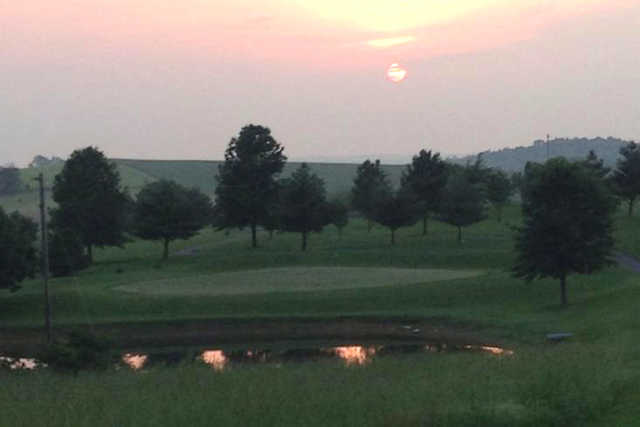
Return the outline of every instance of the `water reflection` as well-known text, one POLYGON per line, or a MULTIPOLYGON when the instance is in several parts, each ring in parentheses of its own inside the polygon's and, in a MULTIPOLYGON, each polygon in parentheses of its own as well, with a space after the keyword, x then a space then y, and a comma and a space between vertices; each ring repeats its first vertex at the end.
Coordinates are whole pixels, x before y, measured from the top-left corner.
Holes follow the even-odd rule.
POLYGON ((40 366, 46 366, 46 364, 40 364, 36 359, 32 358, 18 358, 4 357, 0 357, 0 365, 4 364, 13 370, 20 369, 29 370, 33 370, 40 366))
POLYGON ((343 346, 339 347, 335 347, 329 350, 347 363, 347 365, 354 365, 352 364, 362 365, 370 361, 377 351, 375 347, 349 346, 343 346))
POLYGON ((510 356, 514 354, 513 350, 508 350, 500 347, 490 346, 477 346, 467 345, 463 347, 468 350, 473 350, 485 352, 490 353, 494 355, 503 355, 510 356))
POLYGON ((211 350, 202 352, 201 358, 205 363, 211 365, 216 371, 220 371, 224 369, 228 362, 228 359, 222 350, 211 350))
POLYGON ((144 366, 148 359, 148 355, 127 353, 122 356, 122 361, 134 370, 139 370, 144 366))

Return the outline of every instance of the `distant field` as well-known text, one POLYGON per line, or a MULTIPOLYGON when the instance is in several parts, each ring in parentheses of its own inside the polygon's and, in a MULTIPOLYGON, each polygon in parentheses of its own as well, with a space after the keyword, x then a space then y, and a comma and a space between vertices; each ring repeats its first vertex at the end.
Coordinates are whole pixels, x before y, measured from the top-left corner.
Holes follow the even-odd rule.
MULTIPOLYGON (((188 187, 197 187, 207 194, 213 194, 215 187, 215 178, 221 161, 196 161, 162 160, 113 159, 119 166, 134 169, 156 179, 166 179, 173 180, 188 187)), ((349 191, 358 166, 357 164, 338 163, 308 163, 312 170, 325 181, 327 191, 330 195, 349 191)), ((404 165, 384 165, 383 168, 394 185, 399 185, 401 175, 404 165)), ((288 177, 301 163, 297 162, 290 162, 285 165, 282 177, 288 177)))
POLYGON ((393 286, 475 277, 482 273, 474 271, 463 271, 435 269, 377 268, 349 267, 319 267, 295 267, 260 269, 221 273, 191 277, 180 280, 171 279, 150 281, 124 285, 115 289, 124 291, 152 295, 227 295, 254 294, 276 292, 296 292, 393 286))

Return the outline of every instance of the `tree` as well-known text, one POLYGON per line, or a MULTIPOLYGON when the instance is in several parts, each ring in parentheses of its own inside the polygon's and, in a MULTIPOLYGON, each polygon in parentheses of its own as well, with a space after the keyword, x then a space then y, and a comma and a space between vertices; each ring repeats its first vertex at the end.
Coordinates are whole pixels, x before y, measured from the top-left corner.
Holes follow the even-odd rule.
POLYGON ((120 184, 120 177, 115 164, 108 161, 102 152, 92 146, 73 152, 65 164, 63 169, 55 178, 53 188, 53 198, 59 207, 50 211, 52 227, 58 229, 68 229, 76 233, 86 248, 89 261, 93 261, 93 247, 116 246, 121 247, 126 241, 125 232, 127 215, 126 210, 130 202, 130 198, 120 184))
POLYGON ((37 224, 30 219, 16 212, 9 215, 0 207, 0 288, 10 289, 12 291, 17 290, 21 281, 28 277, 33 277, 37 269, 37 263, 38 259, 35 247, 35 242, 37 238, 37 224))
POLYGON ((310 171, 309 167, 304 163, 294 171, 290 178, 282 180, 280 202, 280 224, 285 231, 300 232, 302 237, 301 248, 305 252, 307 245, 307 237, 309 232, 318 232, 329 223, 327 212, 327 205, 324 181, 310 171))
POLYGON ((258 225, 263 225, 269 221, 270 210, 277 195, 276 177, 281 173, 287 158, 283 153, 283 148, 271 135, 270 129, 257 125, 249 125, 242 128, 237 138, 232 138, 225 153, 225 162, 220 165, 216 179, 217 185, 215 192, 216 220, 218 229, 250 227, 252 236, 252 247, 257 247, 257 238, 256 233, 258 225))
POLYGON ((496 210, 498 223, 500 222, 502 217, 502 210, 504 206, 508 201, 513 193, 513 187, 511 181, 507 175, 507 174, 500 170, 495 169, 491 169, 486 178, 487 198, 496 210))
POLYGON ((9 195, 17 193, 22 189, 22 185, 18 168, 12 167, 0 167, 0 195, 9 195))
POLYGON ((593 150, 590 150, 586 158, 582 163, 586 168, 596 174, 600 178, 605 180, 611 171, 612 170, 604 165, 604 160, 597 157, 597 156, 593 150))
POLYGON ((447 180, 447 165, 440 157, 439 153, 434 154, 430 151, 421 150, 418 155, 413 157, 412 162, 402 174, 401 183, 402 187, 408 188, 416 197, 416 201, 421 204, 423 212, 423 235, 427 235, 427 222, 430 214, 437 212, 443 190, 447 180))
POLYGON ((357 169, 352 190, 352 201, 353 207, 363 215, 368 220, 368 231, 370 231, 374 220, 375 212, 378 201, 386 198, 391 192, 391 186, 384 171, 382 170, 379 159, 373 163, 366 159, 357 169))
POLYGON ((68 276, 74 273, 89 266, 89 260, 84 250, 84 246, 80 238, 73 230, 67 229, 58 229, 50 228, 48 241, 49 247, 49 270, 54 277, 68 276))
POLYGON ((153 240, 160 240, 163 244, 163 260, 167 260, 169 253, 169 244, 173 241, 179 239, 185 240, 191 238, 212 221, 212 204, 209 197, 196 188, 189 189, 173 181, 161 180, 145 185, 138 194, 133 213, 133 224, 134 234, 142 239, 153 240))
POLYGON ((349 223, 348 209, 347 205, 343 201, 339 199, 333 199, 327 203, 326 209, 328 218, 327 217, 327 222, 334 225, 338 230, 339 235, 342 235, 342 229, 349 223))
POLYGON ((423 208, 415 203, 415 195, 405 188, 401 188, 400 190, 394 193, 390 193, 383 197, 377 200, 374 217, 377 222, 386 227, 391 231, 391 244, 395 245, 395 233, 399 228, 414 225, 424 212, 423 208))
POLYGON ((522 205, 523 225, 517 229, 516 244, 517 258, 513 270, 515 276, 531 281, 537 278, 551 277, 560 281, 562 306, 567 306, 566 279, 570 273, 590 274, 611 262, 609 257, 614 244, 612 236, 613 215, 616 208, 616 200, 608 190, 604 181, 579 162, 571 163, 563 158, 554 158, 543 164, 530 164, 526 171, 522 205))
POLYGON ((439 212, 439 219, 444 222, 454 226, 458 228, 458 241, 462 243, 462 228, 480 221, 486 219, 486 207, 484 191, 481 183, 471 183, 467 173, 459 172, 449 176, 443 195, 439 212))
POLYGON ((614 172, 613 176, 613 180, 616 192, 619 196, 628 203, 628 215, 631 216, 633 212, 633 207, 636 199, 640 193, 640 146, 634 142, 631 142, 620 149, 620 155, 623 157, 617 161, 617 168, 614 172))

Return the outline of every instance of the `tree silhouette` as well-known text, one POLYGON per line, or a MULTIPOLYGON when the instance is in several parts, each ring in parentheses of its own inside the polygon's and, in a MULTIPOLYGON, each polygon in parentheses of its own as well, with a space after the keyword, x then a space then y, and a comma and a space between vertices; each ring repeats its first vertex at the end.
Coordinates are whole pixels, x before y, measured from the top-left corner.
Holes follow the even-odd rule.
POLYGON ((377 200, 374 217, 376 221, 391 231, 391 244, 395 245, 395 232, 402 227, 414 225, 423 213, 423 209, 415 203, 415 195, 403 187, 395 193, 389 193, 377 200))
POLYGON ((439 219, 444 222, 457 227, 458 231, 458 242, 462 242, 462 228, 485 219, 486 217, 486 208, 484 190, 481 184, 471 182, 468 174, 463 172, 452 173, 448 179, 447 183, 444 190, 439 212, 439 219))
POLYGON ((496 209, 498 222, 500 222, 502 218, 502 211, 504 206, 509 200, 513 192, 513 187, 511 181, 507 175, 507 174, 500 170, 495 169, 491 169, 486 178, 487 199, 492 205, 496 209))
POLYGON ((358 166, 352 190, 352 204, 355 210, 359 212, 367 219, 368 231, 370 231, 374 220, 376 208, 379 200, 386 199, 391 192, 391 186, 384 171, 382 170, 379 159, 373 163, 367 160, 358 166))
POLYGON ((282 170, 286 161, 286 157, 283 153, 283 147, 272 137, 270 129, 262 126, 250 124, 242 128, 237 138, 232 138, 225 153, 225 162, 219 166, 215 193, 216 217, 217 229, 250 227, 252 236, 252 247, 257 247, 257 241, 256 230, 258 225, 263 225, 269 221, 269 211, 277 195, 276 177, 282 170))
POLYGON ((86 248, 89 260, 93 261, 93 247, 120 246, 126 241, 125 232, 127 216, 127 208, 130 202, 128 195, 121 187, 119 174, 114 163, 108 161, 102 152, 92 146, 81 150, 74 151, 66 162, 62 171, 55 178, 53 188, 53 198, 59 207, 50 211, 52 227, 58 229, 68 229, 76 233, 86 248))
POLYGON ((0 287, 14 291, 19 288, 18 283, 28 277, 33 277, 36 271, 37 265, 37 255, 35 247, 35 243, 37 236, 37 224, 30 219, 16 212, 9 215, 0 207, 0 287))
POLYGON ((309 167, 304 163, 294 171, 290 178, 283 179, 281 183, 280 204, 280 225, 286 231, 297 232, 301 233, 301 250, 306 251, 308 232, 320 232, 323 227, 329 223, 327 212, 327 205, 324 181, 310 171, 309 167))
POLYGON ((513 269, 514 275, 529 281, 539 278, 550 277, 560 280, 562 305, 567 306, 566 279, 570 273, 589 274, 610 263, 609 254, 613 248, 612 227, 612 218, 616 208, 615 198, 608 190, 603 180, 579 162, 572 163, 562 158, 554 158, 543 164, 529 164, 526 169, 524 184, 522 211, 524 218, 523 225, 517 229, 516 245, 517 259, 513 269))
POLYGON ((162 180, 145 185, 138 194, 134 209, 133 221, 134 225, 134 234, 143 239, 152 240, 158 240, 163 242, 163 260, 168 259, 170 242, 179 239, 185 240, 191 238, 207 225, 211 223, 212 217, 212 206, 210 198, 195 188, 189 189, 172 181, 162 180))
POLYGON ((423 235, 427 235, 427 223, 429 215, 437 212, 444 187, 446 185, 448 172, 447 165, 440 157, 439 153, 434 154, 430 151, 421 150, 418 155, 413 157, 412 162, 402 174, 401 183, 402 187, 408 188, 416 197, 416 201, 420 203, 423 211, 423 235))
POLYGON ((633 212, 633 207, 636 199, 640 193, 640 146, 634 142, 631 142, 620 149, 621 158, 617 161, 617 167, 613 175, 613 180, 616 194, 628 203, 628 215, 631 216, 633 212))

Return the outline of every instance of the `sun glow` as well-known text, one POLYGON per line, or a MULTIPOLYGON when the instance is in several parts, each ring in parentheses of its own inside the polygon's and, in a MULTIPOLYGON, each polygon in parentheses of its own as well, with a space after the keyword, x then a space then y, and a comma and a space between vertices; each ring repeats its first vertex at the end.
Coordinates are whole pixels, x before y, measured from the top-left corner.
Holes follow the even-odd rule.
POLYGON ((387 73, 387 78, 391 81, 395 83, 400 82, 406 78, 407 73, 406 69, 405 69, 398 64, 394 63, 388 68, 387 73))
POLYGON ((297 4, 308 10, 319 18, 349 25, 354 25, 362 30, 391 32, 444 23, 478 10, 502 4, 507 4, 507 0, 407 0, 400 2, 385 0, 351 1, 347 2, 340 0, 328 0, 318 1, 296 0, 297 4))
POLYGON ((402 37, 398 37, 379 39, 370 40, 366 42, 367 46, 378 48, 385 48, 410 43, 415 41, 417 39, 413 36, 406 36, 402 37))
POLYGON ((209 351, 204 351, 201 357, 204 363, 210 365, 217 371, 222 371, 226 366, 228 362, 228 359, 222 350, 211 350, 209 351))
POLYGON ((373 346, 368 348, 360 346, 343 346, 341 347, 335 347, 332 352, 345 361, 347 365, 354 365, 352 364, 362 365, 370 361, 370 358, 376 354, 376 350, 373 346))

